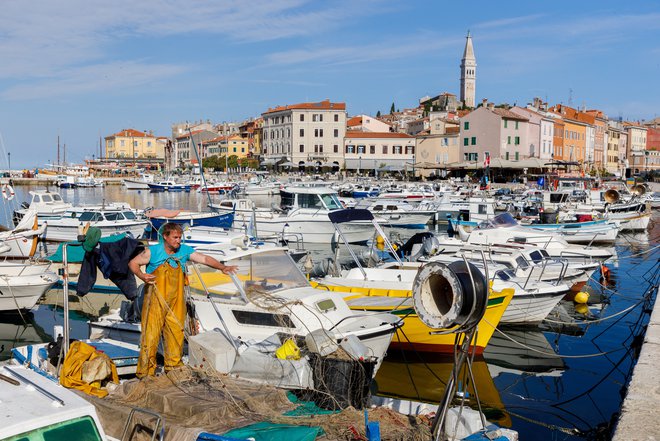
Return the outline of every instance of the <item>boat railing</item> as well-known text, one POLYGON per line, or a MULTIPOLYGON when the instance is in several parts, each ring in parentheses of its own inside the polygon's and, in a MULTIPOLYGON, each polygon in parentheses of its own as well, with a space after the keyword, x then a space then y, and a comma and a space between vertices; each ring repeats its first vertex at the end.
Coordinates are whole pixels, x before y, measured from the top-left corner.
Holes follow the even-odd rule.
POLYGON ((548 263, 559 263, 561 267, 558 277, 554 281, 554 285, 559 285, 563 280, 565 276, 568 266, 568 262, 564 259, 556 259, 549 256, 545 256, 541 258, 541 262, 535 261, 535 264, 528 267, 529 269, 530 267, 523 289, 526 289, 533 273, 534 273, 535 268, 540 268, 539 274, 535 281, 542 281, 545 272, 547 268, 548 263))

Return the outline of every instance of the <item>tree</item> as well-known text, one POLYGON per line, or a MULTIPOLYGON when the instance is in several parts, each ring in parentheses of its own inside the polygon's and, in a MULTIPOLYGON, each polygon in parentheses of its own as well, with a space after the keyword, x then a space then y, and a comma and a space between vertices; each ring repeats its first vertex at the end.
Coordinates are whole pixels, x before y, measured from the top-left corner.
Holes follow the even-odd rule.
POLYGON ((390 114, 394 114, 395 112, 395 106, 394 102, 393 102, 390 109, 390 114))
POLYGON ((239 163, 238 160, 238 156, 236 155, 230 155, 228 159, 228 164, 229 168, 235 169, 238 168, 239 163))
POLYGON ((205 168, 211 168, 215 171, 219 169, 223 169, 224 167, 224 161, 225 160, 221 161, 218 155, 213 155, 202 160, 202 166, 205 168))
POLYGON ((377 111, 376 117, 378 118, 381 117, 381 112, 379 111, 381 110, 377 111))

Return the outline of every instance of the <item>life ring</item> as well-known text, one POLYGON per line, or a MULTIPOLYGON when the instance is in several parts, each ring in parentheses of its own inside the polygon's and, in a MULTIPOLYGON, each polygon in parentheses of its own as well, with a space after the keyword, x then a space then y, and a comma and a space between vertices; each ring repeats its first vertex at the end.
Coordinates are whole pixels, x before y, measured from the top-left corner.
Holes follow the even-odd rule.
POLYGON ((2 191, 2 195, 4 199, 8 200, 12 200, 15 196, 15 192, 12 186, 8 184, 7 184, 3 186, 2 191))

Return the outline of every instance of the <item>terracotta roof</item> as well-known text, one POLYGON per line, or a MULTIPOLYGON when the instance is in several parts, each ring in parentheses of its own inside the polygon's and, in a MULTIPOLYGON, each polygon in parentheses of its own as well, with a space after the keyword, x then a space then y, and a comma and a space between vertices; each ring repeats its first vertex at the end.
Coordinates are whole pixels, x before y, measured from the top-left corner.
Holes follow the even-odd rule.
POLYGON ((411 136, 404 133, 394 132, 371 132, 351 131, 347 131, 345 137, 346 138, 414 138, 414 136, 411 136))
POLYGON ((150 135, 144 132, 138 131, 134 129, 125 129, 123 130, 107 137, 105 138, 120 137, 153 137, 153 135, 150 135))
POLYGON ((361 125, 362 123, 363 118, 361 116, 358 116, 348 119, 346 124, 348 127, 361 125))
POLYGON ((529 121, 529 119, 519 115, 506 109, 500 108, 493 108, 492 111, 493 112, 503 118, 522 121, 529 121))
POLYGON ((302 103, 290 105, 283 106, 279 106, 274 108, 269 108, 268 111, 262 113, 262 115, 278 112, 286 110, 304 110, 308 109, 315 110, 313 109, 324 110, 346 110, 346 103, 333 103, 328 100, 323 101, 314 103, 302 103))

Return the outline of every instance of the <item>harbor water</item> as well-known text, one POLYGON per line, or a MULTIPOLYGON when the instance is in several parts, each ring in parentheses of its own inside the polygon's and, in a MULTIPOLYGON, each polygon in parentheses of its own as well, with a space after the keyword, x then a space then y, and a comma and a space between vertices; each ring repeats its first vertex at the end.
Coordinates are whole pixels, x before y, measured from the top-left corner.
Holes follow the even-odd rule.
MULTIPOLYGON (((610 438, 612 427, 616 422, 655 299, 648 294, 650 281, 658 274, 660 216, 656 215, 647 232, 640 234, 620 234, 615 245, 617 258, 606 264, 610 270, 609 280, 602 280, 598 271, 588 285, 590 296, 588 305, 577 305, 570 301, 562 301, 548 319, 539 325, 512 328, 502 326, 491 340, 483 355, 475 358, 473 365, 474 375, 483 409, 490 420, 519 432, 521 440, 605 440, 610 438)), ((391 351, 377 376, 372 389, 376 395, 404 400, 394 408, 416 407, 416 402, 426 403, 428 409, 434 409, 441 397, 452 367, 452 360, 429 354, 391 351)), ((62 324, 62 291, 54 289, 41 304, 28 313, 0 315, 0 358, 7 358, 12 347, 51 339, 54 325, 62 324)), ((128 191, 119 185, 102 188, 60 190, 64 200, 77 204, 126 201, 136 208, 156 207, 161 208, 206 210, 208 195, 197 193, 151 193, 147 191, 128 191)), ((79 298, 70 295, 72 332, 74 338, 87 338, 87 320, 118 306, 122 298, 105 294, 79 298)), ((22 202, 29 201, 29 187, 16 187, 16 200, 5 204, 0 221, 9 226, 12 211, 22 202)), ((330 250, 315 244, 311 257, 317 262, 331 255, 330 250)), ((253 199, 258 206, 270 206, 277 198, 262 196, 253 199)), ((396 230, 404 238, 419 230, 396 230)), ((55 246, 44 249, 52 253, 55 246)))

